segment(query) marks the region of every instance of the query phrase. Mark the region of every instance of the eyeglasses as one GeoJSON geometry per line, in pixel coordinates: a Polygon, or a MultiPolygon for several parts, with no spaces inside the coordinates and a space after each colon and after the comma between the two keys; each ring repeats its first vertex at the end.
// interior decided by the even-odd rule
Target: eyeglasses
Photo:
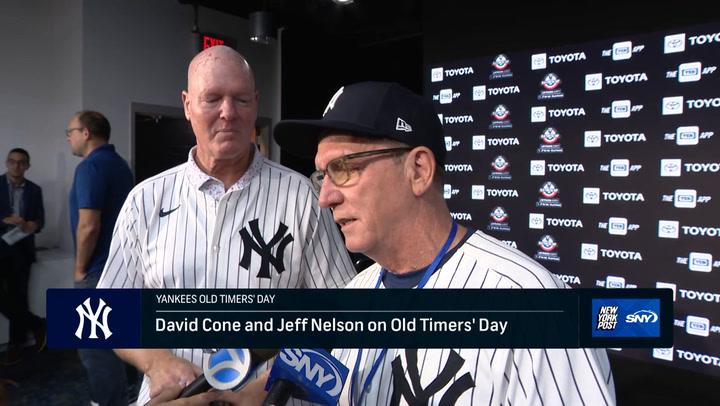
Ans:
{"type": "Polygon", "coordinates": [[[75,131],[79,131],[85,128],[81,127],[76,127],[74,128],[69,128],[65,130],[66,137],[69,137],[72,132],[75,131]]]}
{"type": "Polygon", "coordinates": [[[347,184],[365,165],[352,164],[352,160],[359,158],[388,154],[395,155],[413,150],[411,147],[402,147],[400,148],[394,148],[374,150],[350,154],[334,159],[328,163],[325,170],[318,170],[312,173],[310,178],[317,191],[320,191],[324,178],[327,175],[332,183],[337,186],[341,186],[347,184]]]}

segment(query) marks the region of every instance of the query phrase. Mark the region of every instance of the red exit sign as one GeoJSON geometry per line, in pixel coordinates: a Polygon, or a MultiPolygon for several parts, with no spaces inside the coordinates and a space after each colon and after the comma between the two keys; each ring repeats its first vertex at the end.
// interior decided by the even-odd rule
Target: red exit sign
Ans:
{"type": "Polygon", "coordinates": [[[232,39],[227,37],[223,37],[213,34],[203,33],[205,34],[200,34],[200,49],[201,51],[208,48],[219,45],[225,45],[234,48],[235,46],[235,41],[232,39]]]}
{"type": "Polygon", "coordinates": [[[224,39],[212,36],[205,34],[206,35],[202,35],[202,49],[206,49],[217,45],[224,45],[226,41],[224,39]]]}

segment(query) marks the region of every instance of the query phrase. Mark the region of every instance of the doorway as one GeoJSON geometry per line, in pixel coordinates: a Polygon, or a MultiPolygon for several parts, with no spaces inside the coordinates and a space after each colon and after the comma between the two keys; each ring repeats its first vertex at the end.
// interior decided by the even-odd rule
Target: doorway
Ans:
{"type": "Polygon", "coordinates": [[[132,108],[134,137],[133,142],[133,160],[136,184],[150,177],[187,161],[189,151],[197,143],[190,124],[185,118],[183,110],[179,108],[132,103],[132,108]]]}
{"type": "MultiPolygon", "coordinates": [[[[187,161],[190,149],[196,145],[196,139],[190,124],[186,119],[182,108],[133,103],[132,107],[133,149],[133,164],[136,184],[148,178],[187,161]]],[[[272,131],[272,120],[266,117],[257,117],[253,142],[257,145],[259,150],[266,158],[271,159],[272,151],[271,135],[272,131]]]]}

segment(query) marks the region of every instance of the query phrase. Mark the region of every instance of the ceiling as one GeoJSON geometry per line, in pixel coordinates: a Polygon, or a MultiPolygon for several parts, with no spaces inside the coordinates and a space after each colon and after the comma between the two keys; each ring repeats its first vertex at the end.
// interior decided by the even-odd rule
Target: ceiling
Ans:
{"type": "MultiPolygon", "coordinates": [[[[368,45],[419,36],[421,35],[422,0],[355,0],[350,5],[341,6],[330,0],[178,0],[185,4],[195,4],[247,19],[253,11],[267,11],[272,14],[275,28],[285,27],[290,28],[319,30],[325,34],[346,40],[353,41],[361,45],[368,45]]],[[[200,27],[202,27],[202,15],[200,15],[200,27]]]]}

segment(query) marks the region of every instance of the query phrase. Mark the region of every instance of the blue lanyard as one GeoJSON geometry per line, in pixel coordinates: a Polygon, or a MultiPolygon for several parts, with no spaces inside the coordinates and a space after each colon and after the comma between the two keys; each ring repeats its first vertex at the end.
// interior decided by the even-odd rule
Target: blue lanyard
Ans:
{"type": "MultiPolygon", "coordinates": [[[[445,243],[436,257],[427,269],[423,277],[416,287],[421,289],[425,286],[432,275],[437,268],[450,247],[456,235],[458,226],[454,220],[451,229],[447,239],[445,243]]],[[[361,404],[363,398],[374,376],[387,353],[388,349],[384,347],[373,363],[372,367],[362,387],[362,390],[359,396],[357,404],[361,404]]],[[[354,382],[358,377],[359,371],[359,367],[363,353],[362,349],[358,349],[358,355],[353,370],[350,388],[350,402],[351,406],[355,397],[355,387],[354,382]]],[[[381,286],[386,270],[382,267],[375,287],[376,290],[381,286]]]]}

